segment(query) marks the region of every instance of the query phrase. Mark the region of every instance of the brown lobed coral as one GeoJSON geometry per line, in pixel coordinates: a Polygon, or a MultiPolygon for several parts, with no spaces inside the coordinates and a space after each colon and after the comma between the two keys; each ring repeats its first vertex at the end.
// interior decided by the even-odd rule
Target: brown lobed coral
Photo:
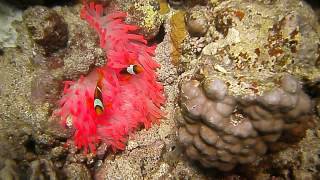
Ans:
{"type": "Polygon", "coordinates": [[[264,155],[272,144],[279,140],[282,133],[287,133],[294,130],[310,118],[311,108],[311,100],[301,89],[299,82],[290,75],[284,75],[281,79],[279,85],[259,96],[239,96],[239,97],[228,95],[228,87],[223,81],[216,78],[206,78],[202,83],[196,80],[191,80],[182,84],[181,88],[180,107],[176,112],[176,119],[180,125],[178,132],[179,141],[185,148],[185,152],[188,157],[199,162],[205,167],[214,167],[222,171],[227,171],[231,170],[238,164],[244,164],[251,163],[257,160],[259,156],[264,155]]]}
{"type": "MultiPolygon", "coordinates": [[[[237,165],[259,162],[261,155],[288,147],[288,143],[296,141],[303,136],[306,128],[312,122],[312,105],[310,97],[303,92],[301,86],[305,79],[313,83],[319,77],[318,58],[319,30],[312,28],[317,26],[315,15],[311,12],[309,7],[301,2],[302,6],[298,6],[298,0],[293,3],[286,0],[272,2],[275,9],[271,8],[268,3],[228,0],[216,4],[215,8],[204,10],[204,14],[212,14],[208,18],[208,30],[199,37],[199,42],[193,37],[186,37],[181,47],[182,51],[180,58],[183,60],[180,65],[184,71],[181,75],[180,99],[179,106],[176,112],[176,118],[180,125],[178,132],[179,140],[189,158],[198,161],[205,167],[213,167],[223,171],[232,170],[237,165]]],[[[188,27],[188,35],[192,32],[188,27]]]]}

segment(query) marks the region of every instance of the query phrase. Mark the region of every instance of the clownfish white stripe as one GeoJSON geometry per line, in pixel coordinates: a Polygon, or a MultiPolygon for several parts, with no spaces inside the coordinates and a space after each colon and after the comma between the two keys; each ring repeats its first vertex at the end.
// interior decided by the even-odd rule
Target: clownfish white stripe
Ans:
{"type": "Polygon", "coordinates": [[[130,65],[120,70],[120,74],[127,75],[136,75],[141,73],[142,71],[143,73],[143,68],[141,66],[134,64],[130,64],[130,65]]]}
{"type": "Polygon", "coordinates": [[[99,86],[96,86],[96,88],[101,94],[102,92],[102,91],[99,86]]]}
{"type": "Polygon", "coordinates": [[[102,101],[99,99],[94,99],[94,107],[97,107],[98,106],[102,108],[103,109],[104,109],[102,101]]]}
{"type": "Polygon", "coordinates": [[[127,72],[132,75],[133,75],[137,74],[134,72],[134,65],[129,65],[127,68],[127,72]]]}

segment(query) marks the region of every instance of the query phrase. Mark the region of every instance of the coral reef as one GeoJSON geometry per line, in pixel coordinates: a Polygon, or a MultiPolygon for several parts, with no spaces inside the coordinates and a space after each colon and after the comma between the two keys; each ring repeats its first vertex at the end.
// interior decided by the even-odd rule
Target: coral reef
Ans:
{"type": "Polygon", "coordinates": [[[105,55],[102,49],[98,47],[97,43],[98,39],[96,35],[93,31],[90,31],[88,27],[86,28],[81,28],[81,31],[76,29],[82,26],[85,26],[85,23],[81,22],[80,24],[77,24],[73,27],[75,32],[70,38],[68,51],[63,55],[63,75],[66,79],[70,79],[74,80],[78,79],[81,75],[85,75],[89,73],[95,67],[101,66],[105,64],[105,55]]]}
{"type": "Polygon", "coordinates": [[[45,160],[46,159],[42,159],[40,160],[36,160],[31,162],[30,165],[31,172],[30,179],[43,179],[47,178],[52,179],[57,179],[57,175],[55,171],[55,169],[51,161],[45,160]]]}
{"type": "Polygon", "coordinates": [[[141,1],[143,0],[134,1],[130,0],[132,1],[126,1],[125,4],[121,4],[124,2],[122,2],[116,5],[123,8],[120,8],[128,13],[128,17],[127,15],[126,21],[127,23],[135,25],[139,27],[139,33],[144,35],[145,39],[150,40],[154,38],[159,32],[160,27],[163,22],[163,18],[160,11],[160,2],[157,0],[147,0],[141,1]]]}
{"type": "Polygon", "coordinates": [[[16,165],[15,161],[8,159],[4,160],[3,159],[4,165],[2,166],[4,166],[0,171],[0,179],[5,179],[3,180],[7,179],[18,180],[19,178],[19,176],[16,170],[17,169],[17,165],[16,165]]]}
{"type": "MultiPolygon", "coordinates": [[[[185,47],[182,55],[184,71],[181,82],[179,104],[176,114],[176,119],[181,124],[178,133],[179,139],[188,157],[199,162],[206,167],[214,167],[222,171],[230,171],[238,164],[249,164],[255,162],[268,151],[270,152],[279,150],[286,146],[280,141],[293,142],[304,136],[305,129],[312,125],[312,105],[310,97],[303,91],[301,85],[305,78],[313,82],[319,75],[319,69],[314,66],[317,59],[317,52],[319,40],[318,31],[306,27],[312,27],[316,19],[313,14],[301,14],[284,11],[282,18],[274,19],[275,12],[271,15],[266,12],[266,6],[259,3],[253,3],[249,6],[262,10],[257,14],[248,7],[245,2],[228,1],[222,2],[213,10],[207,13],[213,15],[207,31],[202,34],[204,47],[192,45],[193,39],[188,36],[183,43],[185,47]],[[308,17],[313,19],[302,25],[301,20],[308,17]],[[310,39],[305,33],[310,31],[314,39],[310,39]],[[268,20],[259,16],[270,17],[268,20]],[[304,43],[308,38],[310,43],[304,43]],[[252,28],[248,30],[249,23],[252,28]]],[[[307,12],[308,8],[302,9],[292,5],[290,9],[296,9],[300,12],[307,12]]],[[[284,5],[283,1],[272,4],[284,5]]]]}
{"type": "MultiPolygon", "coordinates": [[[[252,3],[252,9],[246,9],[246,3],[239,3],[231,0],[230,3],[223,2],[210,12],[213,16],[213,20],[210,25],[208,31],[204,36],[204,40],[200,46],[191,46],[194,39],[187,37],[183,43],[184,49],[186,49],[180,58],[183,59],[182,65],[189,75],[213,76],[224,81],[228,84],[231,94],[239,96],[256,94],[261,95],[264,91],[272,89],[273,84],[273,79],[285,72],[290,72],[293,76],[297,76],[299,80],[307,79],[313,81],[318,78],[319,70],[316,66],[318,56],[318,30],[314,28],[317,21],[310,8],[306,4],[303,9],[293,4],[282,11],[266,12],[267,6],[259,3],[252,3]],[[262,14],[267,17],[267,19],[256,13],[256,9],[260,9],[262,14]],[[278,19],[274,19],[274,14],[283,15],[278,19]],[[298,13],[292,13],[291,9],[295,9],[298,13]],[[248,26],[252,27],[248,34],[248,26]],[[301,23],[303,19],[307,23],[301,23]],[[195,48],[200,49],[195,52],[195,48]]],[[[285,2],[279,1],[278,5],[283,6],[285,2]]]]}
{"type": "Polygon", "coordinates": [[[208,14],[206,14],[206,9],[202,6],[196,6],[188,10],[185,16],[185,20],[186,26],[188,31],[191,36],[201,36],[205,35],[209,27],[208,26],[208,14]]]}
{"type": "Polygon", "coordinates": [[[149,179],[174,178],[188,179],[192,178],[199,179],[203,179],[206,177],[200,173],[190,164],[180,159],[181,152],[176,143],[176,126],[173,117],[175,102],[178,93],[177,82],[177,70],[174,65],[171,64],[170,57],[170,34],[166,34],[163,41],[157,46],[156,53],[156,60],[162,65],[158,72],[159,74],[159,80],[163,83],[166,96],[166,101],[165,108],[168,113],[158,126],[152,126],[151,129],[138,131],[135,135],[130,137],[125,151],[122,152],[121,155],[108,155],[101,167],[96,174],[95,178],[99,179],[112,178],[128,178],[132,177],[149,179]],[[146,169],[152,170],[147,172],[146,169]]]}
{"type": "Polygon", "coordinates": [[[28,30],[31,39],[35,42],[33,62],[43,67],[40,68],[50,70],[59,68],[63,68],[63,72],[51,72],[48,74],[56,74],[56,79],[62,79],[58,73],[63,73],[64,78],[71,79],[77,79],[81,75],[85,75],[91,70],[93,66],[100,66],[105,64],[105,57],[102,49],[95,46],[97,39],[96,35],[93,31],[89,31],[89,28],[78,28],[86,25],[82,21],[67,25],[66,21],[71,22],[75,21],[74,15],[70,13],[62,17],[62,16],[58,14],[59,9],[56,10],[47,8],[42,6],[35,6],[27,9],[24,13],[23,18],[28,30]],[[34,19],[34,16],[39,17],[38,19],[34,19]],[[73,32],[75,33],[69,33],[69,31],[73,32]]]}
{"type": "Polygon", "coordinates": [[[317,98],[315,104],[316,102],[316,112],[319,118],[320,116],[320,100],[318,99],[317,98]]]}
{"type": "Polygon", "coordinates": [[[33,103],[40,103],[49,102],[52,104],[57,101],[60,94],[60,90],[62,89],[61,83],[62,82],[54,78],[53,75],[48,73],[47,71],[39,71],[34,77],[32,80],[31,85],[31,98],[33,101],[33,103]]]}
{"type": "MultiPolygon", "coordinates": [[[[164,85],[164,93],[167,99],[163,109],[167,113],[160,123],[147,129],[142,129],[129,136],[125,150],[115,155],[104,142],[97,145],[96,155],[91,153],[85,154],[74,145],[70,138],[75,132],[73,128],[62,129],[57,118],[50,116],[56,105],[54,101],[61,97],[56,93],[61,90],[61,80],[77,80],[82,75],[88,75],[97,67],[103,67],[108,61],[103,48],[99,48],[99,35],[79,17],[81,6],[78,1],[54,1],[54,6],[46,0],[35,0],[41,4],[50,4],[41,8],[57,14],[64,22],[68,30],[68,39],[66,44],[49,53],[45,53],[43,46],[35,42],[25,22],[40,22],[37,16],[29,16],[28,21],[14,22],[9,26],[17,31],[17,38],[12,48],[0,48],[0,147],[0,175],[6,179],[11,178],[30,179],[32,172],[46,178],[50,176],[46,171],[54,173],[58,179],[68,179],[75,175],[88,179],[129,179],[134,177],[141,179],[280,179],[319,179],[319,151],[320,146],[319,119],[316,115],[312,116],[315,121],[302,120],[306,123],[285,121],[281,129],[270,132],[260,132],[253,126],[255,121],[257,128],[264,122],[252,119],[257,107],[261,108],[267,112],[272,111],[263,105],[263,97],[276,88],[274,96],[279,93],[282,99],[288,98],[285,103],[287,105],[300,98],[299,93],[287,93],[280,82],[284,74],[289,74],[299,85],[310,97],[319,113],[319,96],[316,89],[318,79],[319,59],[319,18],[303,0],[261,0],[257,1],[235,0],[185,0],[175,7],[168,5],[168,0],[150,1],[100,0],[88,0],[111,7],[104,10],[104,15],[118,10],[129,11],[125,21],[142,26],[140,31],[133,31],[149,37],[148,44],[161,41],[155,52],[155,59],[161,66],[157,71],[157,80],[164,85]],[[192,161],[184,154],[185,148],[178,144],[178,128],[174,119],[180,87],[178,83],[187,83],[190,79],[197,80],[207,102],[233,107],[221,100],[212,100],[207,96],[203,86],[205,82],[219,81],[226,86],[228,96],[236,102],[235,111],[250,121],[253,129],[258,132],[255,138],[267,147],[267,153],[260,157],[256,157],[256,161],[244,165],[237,161],[239,165],[230,172],[221,172],[211,168],[207,169],[192,161]],[[171,64],[172,59],[171,55],[173,43],[171,36],[173,28],[171,18],[179,11],[189,12],[195,5],[201,5],[204,14],[211,14],[207,17],[208,25],[207,32],[200,37],[190,36],[184,22],[179,25],[185,26],[183,40],[178,41],[179,52],[176,65],[171,64]],[[165,30],[154,37],[159,26],[165,30]],[[310,124],[312,128],[308,129],[302,140],[298,141],[310,124]],[[251,95],[258,98],[244,99],[251,95]],[[32,164],[37,164],[32,170],[32,164]],[[277,140],[279,131],[281,135],[277,140]]],[[[286,108],[279,110],[282,101],[273,112],[283,121],[286,108]]],[[[207,128],[225,136],[225,131],[217,130],[206,124],[202,123],[207,128]]],[[[36,1],[15,0],[20,5],[31,4],[36,1]]],[[[40,8],[28,5],[29,11],[35,11],[40,8]]],[[[206,142],[200,138],[201,142],[197,137],[195,145],[206,142]]],[[[231,133],[228,138],[242,139],[231,133]]],[[[317,11],[316,2],[311,2],[312,8],[317,11]]],[[[254,153],[243,157],[253,158],[254,153]]],[[[42,19],[43,24],[52,22],[42,19]]],[[[180,18],[185,21],[185,14],[180,18]]],[[[230,145],[229,141],[222,145],[230,145]]],[[[220,117],[218,109],[214,107],[220,117]]],[[[41,12],[31,12],[37,14],[41,12]]]]}
{"type": "Polygon", "coordinates": [[[162,16],[163,15],[169,12],[170,10],[170,8],[169,8],[167,0],[158,0],[159,2],[160,9],[159,12],[162,16]]]}
{"type": "Polygon", "coordinates": [[[18,9],[5,2],[1,1],[0,4],[0,20],[1,24],[0,29],[0,48],[7,47],[16,47],[17,32],[16,31],[12,26],[12,23],[15,21],[21,21],[22,19],[22,15],[21,10],[18,9]]]}
{"type": "Polygon", "coordinates": [[[126,139],[128,134],[134,132],[139,126],[143,125],[148,128],[162,117],[162,113],[160,107],[164,102],[161,84],[156,81],[157,76],[153,70],[160,66],[152,59],[154,47],[149,47],[143,36],[134,33],[139,27],[123,23],[125,14],[120,12],[117,12],[105,15],[102,5],[97,5],[93,3],[87,4],[85,3],[81,12],[81,17],[87,20],[90,25],[96,30],[100,37],[100,46],[105,49],[108,60],[107,64],[98,69],[94,69],[88,76],[82,77],[77,81],[74,82],[70,81],[65,83],[64,94],[59,103],[61,107],[55,111],[54,114],[60,116],[62,124],[67,128],[74,129],[74,143],[79,149],[83,148],[86,153],[88,149],[94,153],[99,143],[104,143],[111,147],[113,150],[124,149],[126,139]],[[102,106],[106,108],[101,115],[96,113],[93,106],[95,90],[99,76],[101,85],[102,106]],[[143,71],[142,73],[133,75],[128,78],[121,73],[121,69],[126,68],[132,64],[139,65],[143,71]]]}
{"type": "Polygon", "coordinates": [[[80,164],[73,163],[68,165],[65,168],[65,173],[67,178],[71,180],[82,179],[90,180],[92,179],[90,173],[86,167],[84,165],[80,164]]]}
{"type": "Polygon", "coordinates": [[[168,2],[172,8],[179,9],[177,8],[186,7],[192,7],[198,5],[207,5],[208,1],[209,0],[168,0],[168,2]]]}
{"type": "Polygon", "coordinates": [[[177,119],[181,125],[179,129],[179,140],[186,148],[186,153],[191,159],[198,160],[206,167],[214,167],[224,171],[230,171],[237,163],[244,164],[254,162],[258,157],[266,153],[268,145],[273,146],[273,143],[277,141],[282,133],[289,133],[283,131],[292,131],[298,128],[299,124],[303,124],[310,119],[311,109],[311,100],[301,89],[297,81],[290,76],[283,76],[279,87],[258,97],[247,97],[242,99],[238,99],[228,95],[227,85],[222,81],[218,79],[205,79],[202,85],[198,81],[194,80],[182,84],[180,101],[181,111],[177,111],[177,119]]]}
{"type": "Polygon", "coordinates": [[[71,3],[68,1],[63,1],[65,0],[59,1],[58,2],[54,0],[4,0],[13,5],[14,5],[19,8],[24,9],[25,9],[29,7],[38,5],[49,6],[61,4],[67,4],[68,2],[71,3]]]}
{"type": "Polygon", "coordinates": [[[171,24],[170,38],[171,36],[172,46],[172,50],[171,55],[172,59],[172,63],[176,65],[179,64],[179,60],[181,55],[181,45],[187,34],[184,18],[185,12],[183,11],[179,11],[172,15],[170,22],[171,24]]]}
{"type": "MultiPolygon", "coordinates": [[[[69,41],[66,45],[49,54],[44,54],[42,47],[37,45],[32,38],[26,25],[26,21],[14,23],[14,27],[18,33],[16,44],[17,48],[3,48],[0,55],[0,82],[1,86],[0,107],[0,145],[1,143],[0,157],[4,159],[11,159],[16,162],[18,169],[16,172],[19,176],[30,177],[26,169],[29,169],[31,162],[37,159],[54,159],[53,163],[55,167],[62,168],[64,165],[68,151],[64,146],[64,142],[68,135],[54,119],[50,117],[56,101],[59,98],[62,87],[62,79],[72,77],[78,78],[81,74],[85,74],[89,71],[89,67],[100,61],[105,61],[105,57],[103,51],[97,47],[97,37],[94,32],[81,21],[79,17],[79,6],[72,6],[74,7],[36,8],[30,7],[26,12],[35,11],[43,8],[56,13],[65,20],[68,25],[69,41]],[[51,148],[55,149],[55,147],[65,149],[59,153],[56,151],[52,152],[51,148]],[[80,66],[84,67],[85,63],[78,62],[87,62],[86,70],[78,71],[80,66]],[[77,43],[84,38],[86,38],[86,43],[77,43]],[[72,60],[69,56],[75,57],[72,60]],[[66,61],[67,57],[71,61],[66,61]]],[[[36,16],[29,17],[28,22],[35,22],[40,19],[36,16]]],[[[45,19],[43,23],[50,22],[45,19]]],[[[32,12],[32,14],[36,14],[40,12],[32,12]]],[[[50,31],[52,34],[56,31],[50,31]]]]}
{"type": "Polygon", "coordinates": [[[168,4],[169,3],[171,7],[176,8],[181,6],[185,3],[184,0],[168,0],[168,4]]]}
{"type": "Polygon", "coordinates": [[[315,12],[318,17],[318,21],[320,22],[320,3],[316,1],[308,0],[306,0],[307,3],[311,5],[312,8],[315,12]]]}
{"type": "Polygon", "coordinates": [[[24,13],[23,18],[29,31],[30,35],[35,42],[43,48],[46,54],[51,53],[59,49],[66,47],[68,39],[68,28],[62,16],[58,15],[56,11],[40,6],[36,6],[28,9],[24,13]],[[36,19],[32,18],[34,17],[39,17],[36,19]]]}

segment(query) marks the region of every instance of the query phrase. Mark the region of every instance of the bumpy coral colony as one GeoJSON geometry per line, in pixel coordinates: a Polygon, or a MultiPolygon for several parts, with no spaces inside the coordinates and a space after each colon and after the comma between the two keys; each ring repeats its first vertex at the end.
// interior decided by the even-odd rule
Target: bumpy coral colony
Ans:
{"type": "Polygon", "coordinates": [[[83,148],[85,151],[89,150],[95,153],[96,147],[99,143],[105,143],[115,150],[120,149],[124,149],[127,135],[134,131],[138,126],[143,125],[147,128],[153,123],[159,121],[163,114],[159,107],[164,103],[163,88],[156,80],[157,76],[154,71],[159,65],[152,58],[154,54],[155,46],[149,47],[143,36],[134,33],[138,28],[137,26],[125,24],[123,21],[127,14],[119,12],[107,13],[102,5],[91,3],[84,3],[81,13],[81,17],[87,21],[98,33],[100,38],[100,46],[106,51],[107,63],[102,67],[94,69],[88,76],[82,77],[77,82],[66,82],[64,90],[64,94],[60,102],[60,108],[54,113],[61,117],[62,124],[67,127],[75,129],[74,138],[75,145],[79,148],[83,148]],[[99,82],[99,92],[101,92],[101,100],[102,112],[96,113],[95,108],[97,102],[94,95],[96,90],[98,80],[99,82]],[[134,65],[141,67],[140,73],[135,74],[133,69],[129,69],[134,65]],[[129,73],[125,74],[122,73],[126,67],[129,73]]]}
{"type": "Polygon", "coordinates": [[[255,97],[237,98],[227,94],[228,89],[226,84],[222,81],[218,79],[207,79],[201,84],[199,81],[193,80],[183,83],[181,89],[180,110],[176,110],[176,119],[180,124],[179,133],[179,140],[186,149],[186,155],[192,159],[200,161],[205,167],[214,167],[224,171],[228,171],[234,168],[238,164],[245,164],[254,162],[260,156],[265,154],[268,147],[278,140],[282,133],[293,130],[306,120],[310,116],[311,108],[311,99],[302,91],[298,81],[289,75],[285,75],[281,80],[279,86],[261,96],[255,97]]]}
{"type": "MultiPolygon", "coordinates": [[[[273,1],[268,4],[243,0],[220,1],[211,8],[204,6],[196,6],[187,10],[185,17],[186,33],[179,56],[181,73],[179,83],[180,95],[175,118],[179,123],[178,138],[188,158],[201,163],[204,167],[227,171],[233,170],[237,166],[256,167],[249,170],[258,169],[256,165],[262,160],[264,166],[270,162],[265,155],[285,148],[305,135],[305,130],[314,124],[313,110],[313,100],[305,93],[312,93],[306,89],[304,80],[316,82],[320,75],[317,65],[319,42],[319,31],[312,28],[314,23],[317,19],[307,5],[296,6],[304,1],[296,1],[290,5],[285,1],[273,1]],[[277,8],[270,8],[270,4],[277,8]]],[[[176,41],[173,35],[171,41],[176,41]]],[[[174,27],[170,31],[177,31],[174,27]]]]}

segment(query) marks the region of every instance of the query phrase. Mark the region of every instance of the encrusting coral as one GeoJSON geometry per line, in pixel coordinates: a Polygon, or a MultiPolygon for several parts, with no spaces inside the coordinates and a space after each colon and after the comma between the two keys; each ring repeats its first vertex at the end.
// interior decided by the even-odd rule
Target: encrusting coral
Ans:
{"type": "Polygon", "coordinates": [[[204,35],[207,31],[209,27],[209,24],[207,16],[205,12],[206,12],[204,7],[200,6],[196,6],[187,11],[185,18],[186,26],[190,35],[193,36],[200,37],[204,35]]]}
{"type": "Polygon", "coordinates": [[[114,150],[124,149],[127,136],[142,124],[147,128],[153,123],[159,121],[163,114],[159,107],[164,103],[163,89],[161,84],[156,81],[157,76],[154,70],[160,66],[151,58],[154,54],[155,46],[147,47],[147,42],[143,36],[134,33],[138,28],[137,26],[125,24],[124,19],[127,14],[119,12],[105,12],[104,6],[97,4],[84,2],[81,13],[81,17],[86,20],[98,33],[100,38],[100,45],[106,52],[107,61],[105,66],[93,70],[88,76],[82,77],[77,82],[66,82],[64,90],[64,94],[60,102],[60,108],[54,113],[61,117],[62,124],[67,127],[75,130],[74,137],[75,145],[79,148],[83,148],[86,152],[89,148],[91,152],[95,152],[96,146],[103,142],[114,150]],[[94,93],[99,79],[101,79],[101,83],[102,101],[104,106],[104,110],[102,114],[96,113],[94,105],[94,93]],[[129,77],[121,74],[121,70],[133,64],[138,65],[142,67],[143,72],[129,77]]]}
{"type": "Polygon", "coordinates": [[[206,78],[202,84],[196,80],[191,80],[182,84],[181,89],[180,108],[176,112],[176,119],[181,126],[178,132],[179,140],[186,149],[186,155],[193,160],[198,160],[204,167],[214,167],[225,172],[231,170],[238,164],[245,164],[254,162],[260,156],[265,154],[269,146],[278,141],[282,133],[293,131],[310,118],[311,108],[311,99],[302,91],[298,81],[289,75],[284,75],[281,80],[279,86],[265,93],[260,96],[244,97],[239,98],[229,95],[227,86],[222,80],[206,78]]]}
{"type": "Polygon", "coordinates": [[[176,65],[179,63],[179,59],[181,55],[181,44],[185,38],[187,34],[184,18],[185,12],[183,11],[178,11],[172,16],[170,21],[172,28],[170,35],[172,41],[172,45],[173,45],[171,54],[172,58],[172,63],[176,65]]]}

